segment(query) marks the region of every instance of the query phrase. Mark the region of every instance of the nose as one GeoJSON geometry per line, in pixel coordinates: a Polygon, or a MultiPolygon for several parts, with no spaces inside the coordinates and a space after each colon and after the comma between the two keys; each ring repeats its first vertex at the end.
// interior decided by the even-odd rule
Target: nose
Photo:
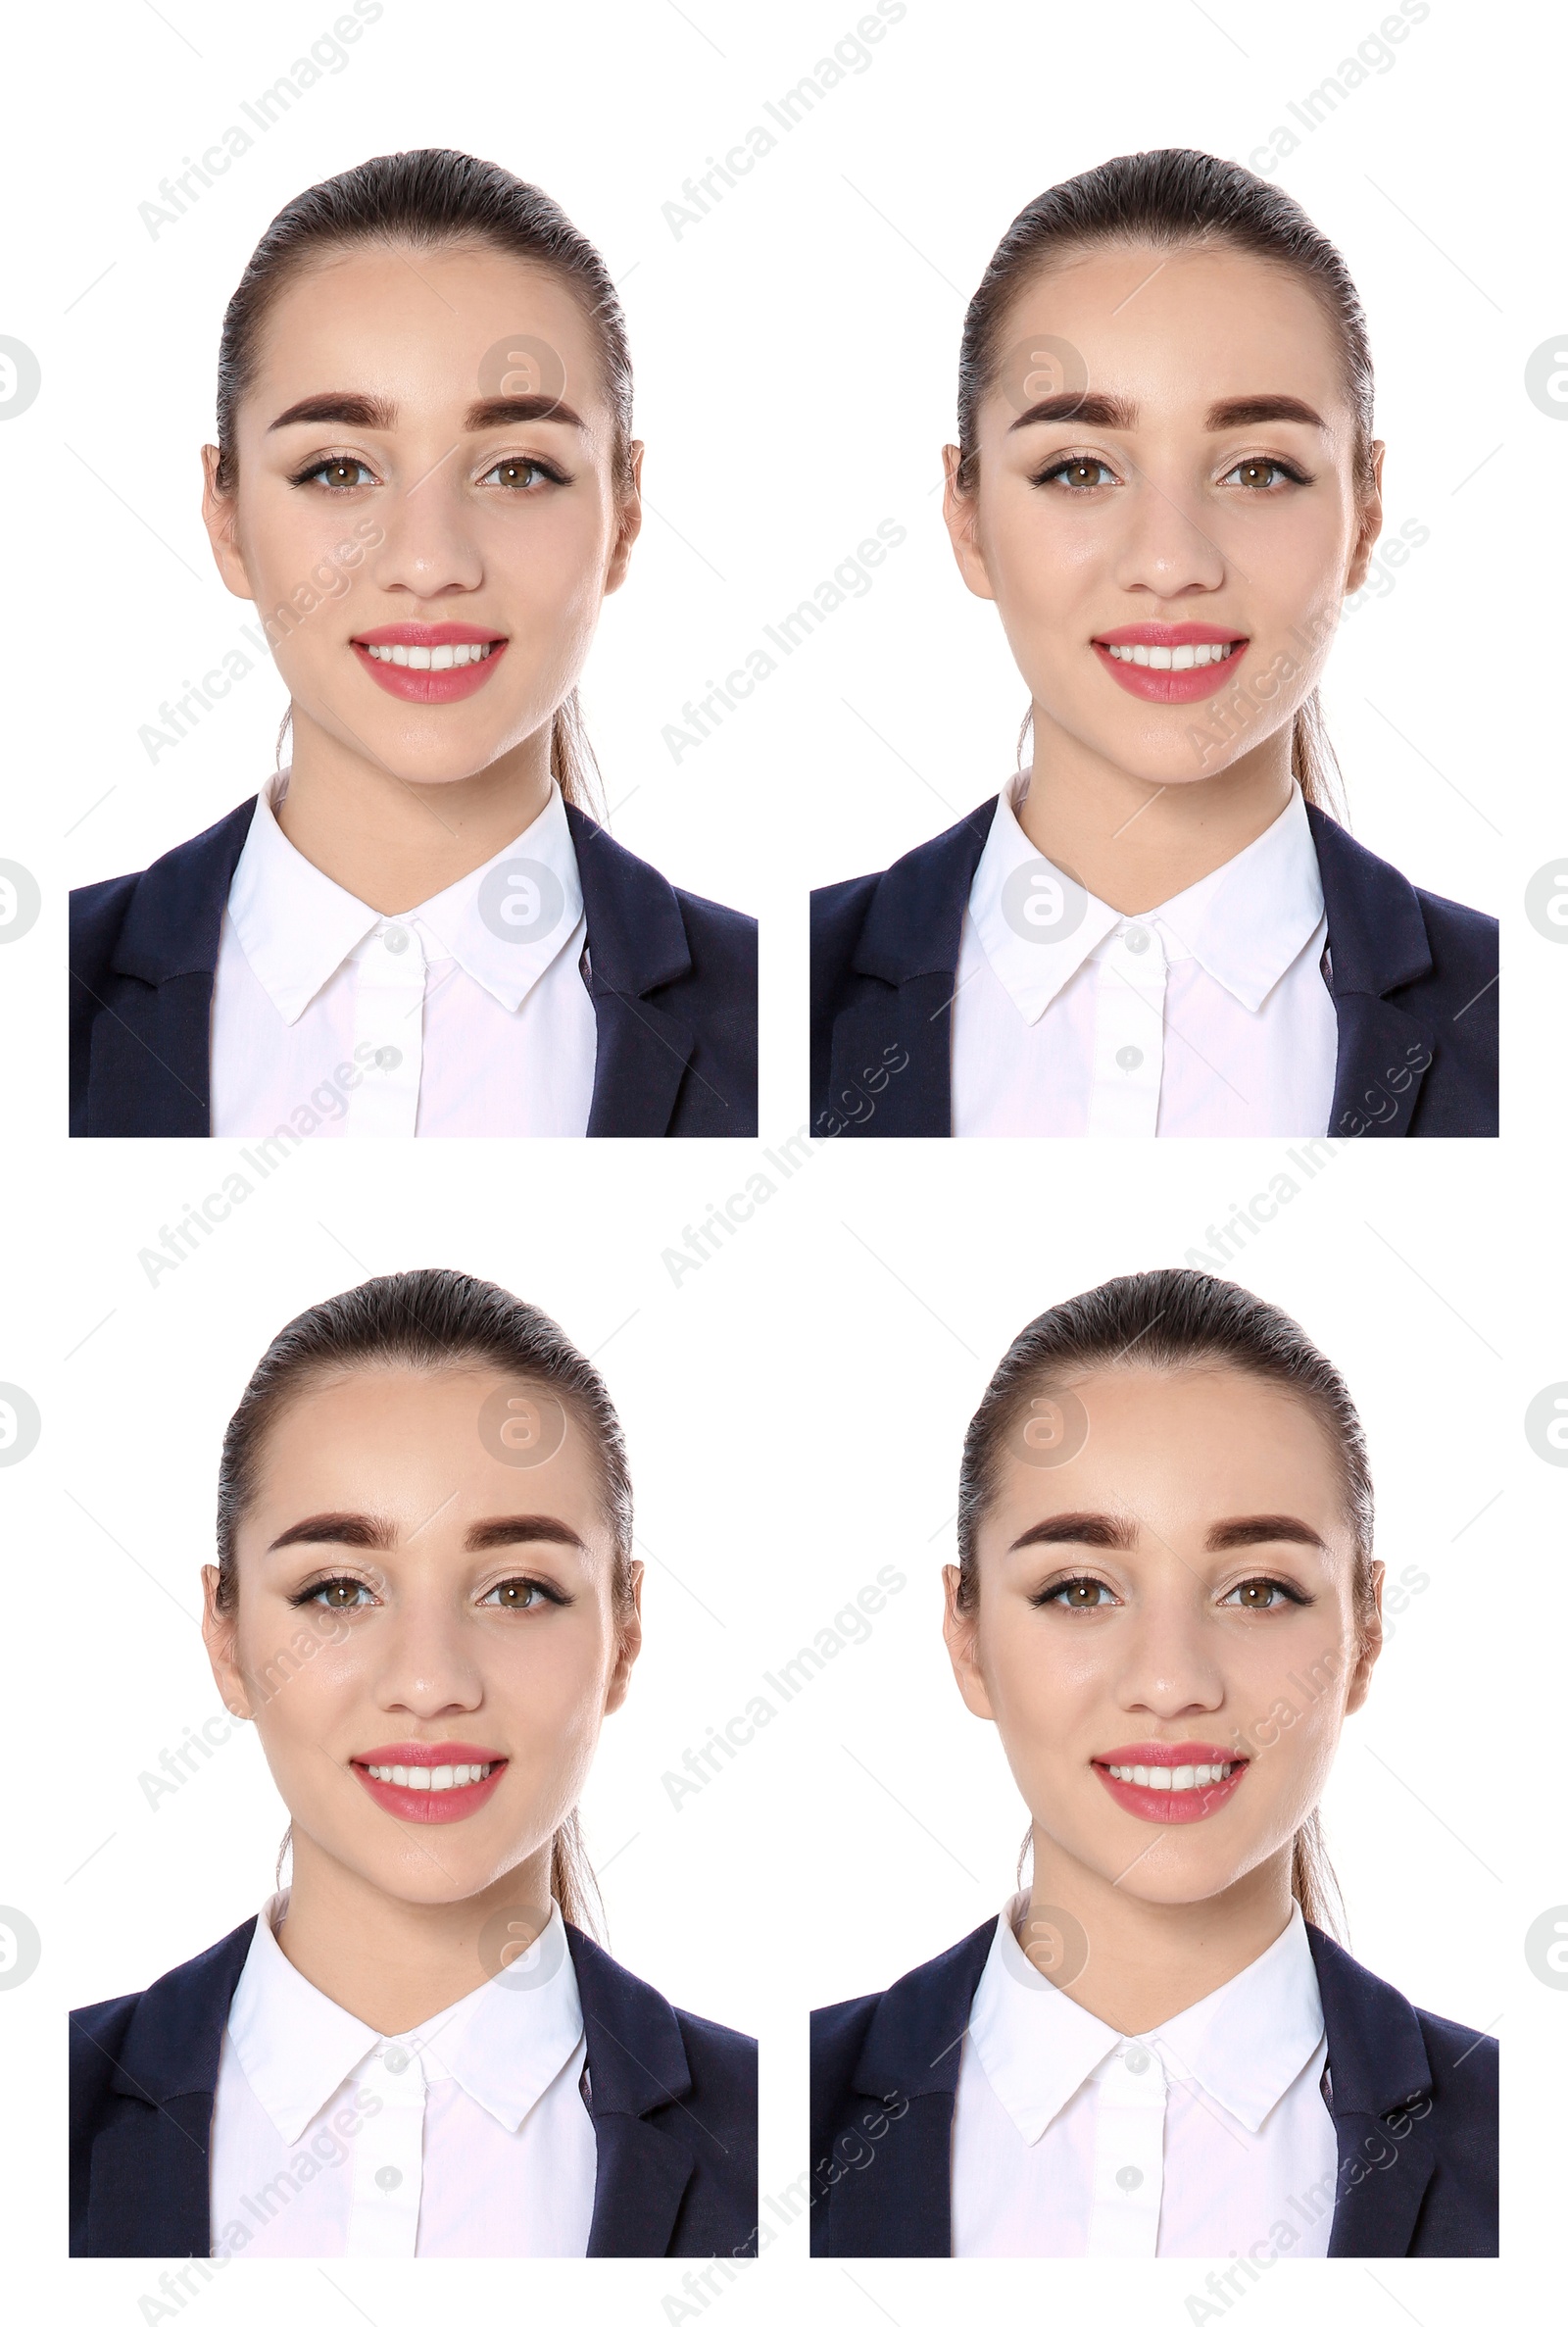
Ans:
{"type": "Polygon", "coordinates": [[[485,575],[470,511],[456,481],[461,449],[457,444],[435,456],[421,472],[387,496],[378,509],[383,537],[367,562],[373,586],[391,595],[405,594],[421,602],[477,590],[485,575]]]}
{"type": "Polygon", "coordinates": [[[372,1684],[378,1708],[389,1713],[402,1713],[420,1721],[477,1709],[483,1699],[483,1684],[458,1612],[443,1596],[415,1593],[401,1599],[382,1620],[377,1632],[378,1659],[372,1684]]]}
{"type": "Polygon", "coordinates": [[[1204,1624],[1189,1591],[1177,1586],[1154,1593],[1143,1600],[1123,1633],[1123,1660],[1117,1682],[1118,1705],[1125,1713],[1145,1713],[1160,1723],[1215,1713],[1223,1705],[1226,1693],[1224,1675],[1216,1658],[1214,1635],[1204,1624]]]}
{"type": "Polygon", "coordinates": [[[1123,530],[1114,559],[1114,577],[1121,590],[1166,602],[1217,592],[1227,578],[1227,558],[1207,527],[1207,514],[1197,507],[1190,489],[1173,477],[1156,477],[1147,470],[1136,470],[1122,500],[1123,530]]]}

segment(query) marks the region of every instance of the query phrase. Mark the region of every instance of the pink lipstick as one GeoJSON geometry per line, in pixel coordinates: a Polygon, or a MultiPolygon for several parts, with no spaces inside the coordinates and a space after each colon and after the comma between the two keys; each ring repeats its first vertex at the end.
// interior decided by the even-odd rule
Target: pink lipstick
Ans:
{"type": "Polygon", "coordinates": [[[382,689],[406,701],[426,704],[444,704],[463,700],[478,691],[493,673],[507,647],[507,637],[487,627],[456,622],[439,623],[400,622],[360,633],[350,643],[362,666],[382,689]]]}
{"type": "Polygon", "coordinates": [[[1174,624],[1144,622],[1099,633],[1091,642],[1098,659],[1121,688],[1147,702],[1186,704],[1207,698],[1226,684],[1248,648],[1248,638],[1230,628],[1196,622],[1174,624]]]}
{"type": "Polygon", "coordinates": [[[368,1795],[391,1814],[415,1823],[450,1823],[471,1816],[492,1798],[507,1768],[507,1759],[491,1750],[465,1742],[428,1745],[398,1743],[352,1757],[350,1766],[368,1795]]]}
{"type": "Polygon", "coordinates": [[[1233,1796],[1247,1771],[1247,1759],[1215,1745],[1203,1743],[1165,1745],[1144,1742],[1093,1757],[1092,1764],[1104,1787],[1120,1807],[1149,1823],[1191,1823],[1214,1815],[1233,1796]]]}

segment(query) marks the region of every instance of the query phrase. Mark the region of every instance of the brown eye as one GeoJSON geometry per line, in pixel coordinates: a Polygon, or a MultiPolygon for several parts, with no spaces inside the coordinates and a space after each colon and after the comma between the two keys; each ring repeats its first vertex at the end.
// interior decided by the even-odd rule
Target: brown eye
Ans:
{"type": "Polygon", "coordinates": [[[493,1594],[485,1596],[501,1608],[526,1612],[540,1597],[538,1586],[519,1577],[508,1580],[494,1587],[493,1594]]]}
{"type": "Polygon", "coordinates": [[[1258,1611],[1266,1611],[1274,1606],[1274,1595],[1281,1589],[1276,1584],[1262,1579],[1254,1579],[1237,1588],[1238,1605],[1258,1611]]]}
{"type": "Polygon", "coordinates": [[[1078,1578],[1063,1586],[1056,1596],[1062,1606],[1075,1609],[1094,1609],[1101,1606],[1104,1587],[1095,1579],[1078,1578]]]}
{"type": "Polygon", "coordinates": [[[1278,464],[1266,461],[1249,461],[1239,465],[1236,472],[1241,476],[1246,486],[1265,488],[1269,486],[1278,468],[1278,464]]]}
{"type": "Polygon", "coordinates": [[[353,1608],[357,1603],[357,1598],[363,1587],[352,1579],[340,1578],[325,1584],[315,1597],[319,1605],[332,1609],[343,1609],[353,1608]]]}
{"type": "Polygon", "coordinates": [[[363,465],[355,461],[339,460],[328,462],[317,472],[328,487],[338,489],[353,487],[359,482],[363,465]]]}

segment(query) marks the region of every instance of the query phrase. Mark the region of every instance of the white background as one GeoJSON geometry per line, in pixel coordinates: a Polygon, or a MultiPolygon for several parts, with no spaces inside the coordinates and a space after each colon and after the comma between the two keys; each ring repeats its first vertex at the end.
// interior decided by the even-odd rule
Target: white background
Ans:
{"type": "MultiPolygon", "coordinates": [[[[542,182],[603,249],[628,308],[651,519],[583,687],[618,836],[682,882],[764,916],[763,1129],[774,1142],[804,1117],[804,889],[886,862],[992,792],[1010,766],[1023,694],[992,612],[961,589],[937,512],[961,308],[1007,221],[1041,187],[1121,150],[1185,142],[1248,160],[1388,11],[1127,5],[1110,14],[911,3],[905,21],[710,216],[675,238],[661,211],[855,25],[856,6],[415,10],[402,0],[179,222],[149,240],[136,209],[330,26],[332,0],[249,10],[179,0],[37,16],[15,36],[7,111],[13,223],[1,327],[38,352],[44,393],[0,435],[13,657],[4,854],[30,866],[47,895],[37,930],[0,955],[13,1229],[0,1372],[38,1398],[45,1439],[0,1485],[11,1582],[9,1902],[42,1929],[42,1968],[0,2002],[10,2093],[0,2167],[33,2294],[65,2316],[136,2320],[158,2271],[135,2261],[64,2267],[64,2006],[138,1986],[240,1921],[267,1890],[283,1812],[247,1735],[154,1815],[135,1778],[216,1704],[193,1622],[220,1428],[269,1335],[300,1307],[373,1270],[440,1262],[497,1275],[596,1351],[629,1430],[650,1576],[648,1648],[584,1806],[619,1956],[680,2002],[764,2039],[763,2195],[805,2166],[804,2008],[877,1985],[971,1929],[1008,1892],[1023,1816],[991,1733],[962,1711],[939,1643],[939,1586],[963,1426],[1011,1333],[1047,1303],[1126,1267],[1174,1263],[1281,1166],[1271,1146],[829,1148],[678,1289],[660,1256],[759,1166],[750,1148],[306,1149],[156,1290],[136,1254],[224,1175],[216,1148],[63,1142],[64,885],[132,868],[226,813],[269,769],[283,692],[262,668],[154,768],[136,731],[253,619],[217,581],[197,512],[220,316],[257,235],[291,194],[375,151],[452,142],[542,182]],[[891,1560],[910,1580],[883,1616],[697,1801],[674,1812],[658,1779],[891,1560]],[[673,765],[660,730],[888,517],[909,539],[713,739],[673,765]]],[[[1568,850],[1556,708],[1562,433],[1522,393],[1526,358],[1565,322],[1548,156],[1562,59],[1523,12],[1440,5],[1276,173],[1344,250],[1371,316],[1391,531],[1414,518],[1432,537],[1341,632],[1324,694],[1358,836],[1427,886],[1504,914],[1513,989],[1502,1146],[1376,1145],[1339,1157],[1232,1271],[1295,1312],[1347,1372],[1373,1440],[1385,1560],[1427,1573],[1346,1743],[1325,1808],[1358,1954],[1420,2002],[1509,2042],[1504,2265],[1336,2264],[1335,2299],[1353,2318],[1455,2322],[1545,2267],[1559,2209],[1564,1999],[1524,1969],[1525,1927],[1568,1891],[1556,1760],[1565,1475],[1528,1454],[1519,1417],[1542,1385],[1566,1377],[1560,1220],[1567,959],[1519,911],[1526,877],[1568,850]]],[[[937,2321],[954,2282],[915,2264],[805,2265],[788,2235],[718,2301],[726,2318],[937,2321]]],[[[391,2265],[231,2271],[193,2300],[203,2318],[414,2321],[431,2287],[391,2265]]],[[[995,2265],[980,2285],[1009,2305],[1075,2300],[1109,2319],[1189,2318],[1197,2268],[995,2265]]],[[[586,2318],[679,2318],[680,2265],[538,2266],[526,2292],[586,2318]]],[[[515,2275],[476,2263],[437,2290],[486,2320],[516,2316],[515,2275]]],[[[1244,2299],[1258,2321],[1321,2308],[1321,2274],[1280,2274],[1244,2299]]]]}

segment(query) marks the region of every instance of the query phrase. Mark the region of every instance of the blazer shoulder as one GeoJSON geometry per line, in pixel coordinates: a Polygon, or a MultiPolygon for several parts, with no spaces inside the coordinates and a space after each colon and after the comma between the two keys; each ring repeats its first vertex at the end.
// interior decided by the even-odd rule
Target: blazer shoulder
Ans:
{"type": "Polygon", "coordinates": [[[755,984],[758,957],[758,925],[757,918],[694,893],[674,887],[673,891],[694,958],[700,966],[724,967],[749,974],[755,984]]]}
{"type": "Polygon", "coordinates": [[[1437,956],[1461,957],[1478,966],[1496,967],[1499,948],[1499,924],[1495,917],[1445,897],[1419,888],[1414,890],[1437,956]]]}

